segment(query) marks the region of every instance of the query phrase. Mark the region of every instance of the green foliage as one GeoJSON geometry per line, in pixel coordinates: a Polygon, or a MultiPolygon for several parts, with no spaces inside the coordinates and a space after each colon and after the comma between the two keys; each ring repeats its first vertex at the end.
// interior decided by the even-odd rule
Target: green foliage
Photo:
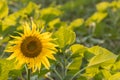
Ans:
{"type": "Polygon", "coordinates": [[[8,78],[9,72],[14,69],[16,69],[15,66],[16,66],[14,62],[13,61],[15,60],[12,60],[0,59],[0,79],[3,80],[7,80],[8,78]]]}
{"type": "Polygon", "coordinates": [[[119,80],[120,79],[119,74],[120,76],[120,73],[117,73],[113,75],[107,80],[119,80]]]}
{"type": "Polygon", "coordinates": [[[94,13],[89,19],[88,17],[88,20],[86,21],[86,25],[90,25],[89,26],[93,24],[91,23],[98,23],[102,21],[107,15],[107,13],[99,12],[94,13]]]}
{"type": "Polygon", "coordinates": [[[109,6],[110,8],[110,3],[106,1],[107,2],[103,1],[105,2],[102,2],[96,5],[97,10],[101,12],[106,11],[109,6]]]}
{"type": "Polygon", "coordinates": [[[7,16],[8,14],[8,6],[6,1],[5,0],[1,0],[0,3],[0,19],[1,19],[7,16]]]}
{"type": "MultiPolygon", "coordinates": [[[[18,24],[20,24],[20,19],[22,21],[22,19],[27,18],[27,16],[30,16],[30,15],[34,14],[35,11],[37,11],[38,8],[40,7],[34,3],[33,2],[30,2],[26,7],[12,14],[11,14],[5,18],[5,19],[2,21],[2,26],[4,26],[4,27],[2,27],[2,31],[4,31],[7,32],[7,30],[12,30],[10,28],[12,27],[13,29],[14,27],[16,28],[16,27],[18,27],[18,24]],[[6,24],[7,23],[7,24],[6,24]]],[[[9,32],[9,31],[8,32],[9,32]]]]}
{"type": "Polygon", "coordinates": [[[76,37],[74,32],[72,30],[68,29],[65,27],[61,27],[54,35],[55,38],[57,39],[56,42],[58,44],[60,48],[64,48],[66,46],[71,44],[75,41],[75,37],[76,37]]]}
{"type": "Polygon", "coordinates": [[[111,73],[107,70],[101,70],[102,73],[106,80],[110,78],[111,77],[111,73]]]}
{"type": "Polygon", "coordinates": [[[23,32],[23,26],[24,22],[30,22],[30,19],[32,19],[38,27],[40,30],[41,28],[43,32],[46,31],[53,33],[52,37],[56,39],[54,43],[59,46],[57,46],[57,54],[55,54],[56,59],[55,63],[54,61],[49,61],[51,62],[51,66],[50,70],[47,70],[42,66],[41,70],[31,74],[31,79],[36,80],[36,79],[45,80],[49,79],[50,80],[120,80],[120,54],[119,56],[120,50],[120,27],[119,29],[120,23],[120,0],[107,0],[103,1],[99,0],[53,0],[55,1],[49,0],[1,0],[0,3],[0,80],[16,80],[20,79],[22,80],[26,79],[27,74],[25,68],[17,69],[14,60],[9,60],[5,59],[10,55],[4,52],[4,51],[7,46],[8,41],[12,40],[12,38],[8,36],[13,35],[19,35],[14,32],[23,32]]]}
{"type": "Polygon", "coordinates": [[[81,26],[84,22],[85,21],[81,18],[79,18],[71,22],[69,27],[72,29],[74,29],[81,26]]]}
{"type": "Polygon", "coordinates": [[[41,16],[40,17],[47,22],[51,21],[53,19],[57,17],[55,16],[59,16],[63,13],[57,8],[49,7],[47,8],[46,8],[40,11],[41,16]]]}
{"type": "Polygon", "coordinates": [[[114,64],[115,59],[116,61],[117,56],[111,52],[110,52],[107,50],[98,46],[94,46],[96,47],[93,47],[87,50],[89,51],[89,52],[94,54],[95,55],[89,62],[88,66],[100,65],[101,64],[104,62],[109,61],[113,59],[112,63],[113,62],[114,64]]]}

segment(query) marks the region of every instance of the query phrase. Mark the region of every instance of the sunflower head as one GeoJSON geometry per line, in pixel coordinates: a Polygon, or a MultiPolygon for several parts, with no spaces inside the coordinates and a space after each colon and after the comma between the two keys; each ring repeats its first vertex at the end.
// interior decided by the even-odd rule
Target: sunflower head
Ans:
{"type": "Polygon", "coordinates": [[[53,43],[51,42],[55,40],[56,39],[51,38],[51,33],[47,32],[42,33],[37,29],[35,28],[37,28],[33,21],[32,20],[32,25],[33,26],[29,27],[28,23],[25,23],[23,29],[24,29],[24,33],[22,33],[24,34],[20,33],[19,32],[20,36],[11,36],[15,39],[14,40],[9,42],[10,46],[8,47],[6,51],[8,52],[12,52],[12,53],[8,59],[11,59],[16,58],[17,63],[19,66],[19,67],[23,65],[23,64],[27,64],[27,65],[30,70],[31,68],[33,72],[37,70],[37,69],[40,70],[41,66],[42,63],[45,67],[45,68],[49,69],[50,65],[49,60],[48,62],[48,58],[55,60],[55,57],[52,55],[56,53],[56,47],[55,49],[56,45],[53,43]]]}

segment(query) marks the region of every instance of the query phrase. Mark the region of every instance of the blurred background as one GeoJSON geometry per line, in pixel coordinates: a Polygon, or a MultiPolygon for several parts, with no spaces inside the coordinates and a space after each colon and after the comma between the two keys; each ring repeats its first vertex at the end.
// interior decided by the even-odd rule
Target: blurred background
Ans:
{"type": "Polygon", "coordinates": [[[5,48],[8,41],[8,40],[12,39],[8,36],[11,35],[15,35],[17,34],[13,32],[16,31],[21,32],[22,30],[21,24],[25,21],[29,21],[31,17],[33,18],[36,24],[40,27],[44,26],[46,31],[54,32],[55,31],[60,27],[63,26],[71,28],[76,34],[76,43],[84,44],[84,45],[89,47],[95,45],[99,45],[108,49],[116,54],[119,54],[120,52],[120,4],[119,6],[120,2],[119,0],[1,0],[0,3],[0,53],[1,57],[3,55],[3,51],[5,48]]]}

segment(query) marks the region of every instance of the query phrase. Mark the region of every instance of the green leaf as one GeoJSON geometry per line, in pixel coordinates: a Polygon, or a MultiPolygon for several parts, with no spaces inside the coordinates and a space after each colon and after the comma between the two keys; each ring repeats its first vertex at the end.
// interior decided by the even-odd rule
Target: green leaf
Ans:
{"type": "Polygon", "coordinates": [[[92,78],[101,71],[98,69],[98,66],[94,66],[92,67],[87,68],[85,73],[84,74],[84,75],[89,77],[92,78]]]}
{"type": "Polygon", "coordinates": [[[110,71],[103,69],[105,70],[101,70],[102,73],[105,78],[105,80],[109,80],[108,79],[111,75],[110,71]]]}
{"type": "Polygon", "coordinates": [[[101,72],[97,73],[93,78],[93,80],[102,80],[103,78],[103,76],[101,72]]]}
{"type": "Polygon", "coordinates": [[[97,10],[100,11],[106,11],[109,6],[110,8],[110,3],[106,1],[99,3],[96,5],[97,10]]]}
{"type": "Polygon", "coordinates": [[[9,76],[13,78],[17,78],[23,75],[21,73],[25,71],[21,70],[13,69],[15,70],[10,70],[9,72],[9,76]]]}
{"type": "Polygon", "coordinates": [[[98,46],[94,46],[94,47],[88,49],[88,51],[95,54],[95,55],[90,61],[88,65],[90,67],[91,66],[98,65],[105,62],[113,59],[115,61],[117,57],[117,55],[116,55],[104,48],[98,46]]]}
{"type": "Polygon", "coordinates": [[[77,57],[79,58],[75,58],[68,68],[68,69],[73,70],[79,70],[82,63],[82,57],[77,57]]]}
{"type": "Polygon", "coordinates": [[[110,70],[113,66],[115,62],[116,58],[112,58],[112,59],[106,61],[100,64],[100,67],[107,70],[110,70]]]}
{"type": "Polygon", "coordinates": [[[77,27],[79,27],[84,23],[84,19],[80,18],[76,19],[70,23],[70,28],[73,29],[77,27]]]}
{"type": "Polygon", "coordinates": [[[75,44],[70,47],[70,48],[73,54],[80,53],[84,53],[84,52],[87,48],[84,46],[79,44],[75,44]]]}
{"type": "Polygon", "coordinates": [[[63,13],[57,8],[59,7],[50,7],[42,9],[40,13],[42,18],[43,17],[46,15],[51,14],[52,14],[56,16],[59,16],[63,13]]]}
{"type": "Polygon", "coordinates": [[[120,56],[119,54],[116,60],[116,61],[120,61],[120,56]]]}
{"type": "Polygon", "coordinates": [[[72,54],[72,58],[81,57],[83,57],[83,53],[85,52],[87,48],[84,46],[79,44],[75,44],[71,46],[70,49],[72,52],[71,56],[72,54]]]}
{"type": "Polygon", "coordinates": [[[49,22],[48,24],[50,28],[54,28],[54,25],[58,23],[60,23],[60,19],[58,18],[56,19],[55,19],[49,22]]]}
{"type": "Polygon", "coordinates": [[[7,80],[8,79],[8,75],[11,70],[15,69],[15,67],[14,60],[12,60],[0,59],[0,80],[7,80]]]}
{"type": "Polygon", "coordinates": [[[65,27],[61,27],[58,31],[57,30],[53,36],[57,39],[56,42],[59,46],[61,48],[63,48],[68,45],[72,44],[75,40],[76,36],[74,32],[71,30],[65,27]]]}
{"type": "Polygon", "coordinates": [[[116,9],[120,9],[120,4],[119,6],[120,2],[119,0],[117,1],[112,1],[111,3],[111,7],[113,7],[116,12],[116,9]]]}
{"type": "Polygon", "coordinates": [[[0,19],[1,19],[7,16],[8,14],[8,6],[6,0],[1,0],[0,3],[0,19]]]}
{"type": "Polygon", "coordinates": [[[70,49],[72,52],[72,56],[73,60],[70,64],[68,68],[68,69],[73,70],[79,70],[81,66],[82,62],[83,54],[86,50],[87,48],[84,46],[79,44],[75,44],[71,46],[70,49]]]}
{"type": "Polygon", "coordinates": [[[83,76],[81,76],[76,80],[87,80],[87,78],[83,76]]]}
{"type": "MultiPolygon", "coordinates": [[[[34,73],[37,75],[38,75],[39,78],[43,78],[45,75],[46,74],[50,71],[46,69],[41,69],[41,71],[39,72],[34,73]]],[[[46,77],[47,77],[47,76],[46,75],[46,77]]]]}
{"type": "Polygon", "coordinates": [[[16,12],[11,14],[5,18],[2,22],[2,31],[6,30],[7,28],[7,30],[12,28],[10,27],[14,27],[18,25],[16,24],[20,23],[18,22],[20,19],[21,18],[25,18],[28,16],[26,15],[31,15],[35,10],[39,9],[39,6],[36,4],[32,2],[31,2],[24,8],[23,8],[20,10],[16,12]],[[6,25],[6,23],[7,23],[7,24],[6,25]]]}
{"type": "Polygon", "coordinates": [[[88,51],[85,51],[84,56],[84,58],[88,61],[92,58],[94,57],[92,56],[96,56],[94,54],[88,51]]]}
{"type": "Polygon", "coordinates": [[[40,11],[40,18],[41,18],[47,22],[45,23],[48,23],[54,19],[58,16],[60,16],[62,13],[62,11],[60,11],[59,7],[55,6],[57,7],[51,7],[45,8],[40,11]]]}
{"type": "Polygon", "coordinates": [[[107,30],[109,29],[106,27],[109,27],[106,23],[102,22],[98,24],[95,25],[98,27],[95,28],[94,35],[96,37],[101,37],[107,33],[109,32],[107,30]],[[102,27],[101,28],[101,26],[102,26],[102,27]]]}
{"type": "Polygon", "coordinates": [[[115,63],[114,64],[112,68],[112,70],[117,71],[119,71],[120,69],[120,55],[118,55],[118,56],[115,63]]]}
{"type": "Polygon", "coordinates": [[[108,13],[104,12],[105,13],[101,12],[95,12],[93,15],[86,20],[86,25],[90,26],[91,25],[95,23],[100,23],[106,16],[107,18],[108,13]]]}
{"type": "Polygon", "coordinates": [[[108,80],[120,80],[120,72],[117,73],[111,76],[108,80]]]}
{"type": "Polygon", "coordinates": [[[56,18],[52,20],[48,23],[48,28],[47,26],[48,29],[46,30],[54,30],[58,29],[62,26],[66,26],[67,24],[66,23],[61,21],[60,18],[56,18]]]}

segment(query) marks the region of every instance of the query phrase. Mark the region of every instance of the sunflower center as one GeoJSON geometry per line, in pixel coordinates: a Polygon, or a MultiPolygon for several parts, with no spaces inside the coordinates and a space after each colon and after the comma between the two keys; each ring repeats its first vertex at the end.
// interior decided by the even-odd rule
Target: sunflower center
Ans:
{"type": "Polygon", "coordinates": [[[35,41],[31,41],[27,46],[27,49],[30,51],[34,51],[37,47],[37,45],[35,41]]]}
{"type": "Polygon", "coordinates": [[[30,37],[26,37],[22,42],[21,45],[20,49],[21,47],[21,51],[25,57],[33,58],[38,56],[40,53],[42,49],[42,45],[40,40],[39,39],[39,38],[31,36],[28,36],[30,37]]]}

